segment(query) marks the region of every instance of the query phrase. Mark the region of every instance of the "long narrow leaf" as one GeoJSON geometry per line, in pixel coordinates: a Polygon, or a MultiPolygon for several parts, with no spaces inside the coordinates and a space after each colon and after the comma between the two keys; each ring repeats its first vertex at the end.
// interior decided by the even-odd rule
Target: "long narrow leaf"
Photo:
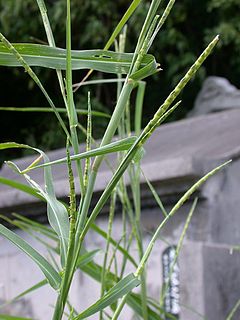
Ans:
{"type": "Polygon", "coordinates": [[[131,292],[134,288],[140,284],[140,281],[133,275],[135,274],[129,274],[129,275],[122,279],[112,288],[100,299],[94,304],[79,315],[73,319],[76,320],[84,319],[96,313],[117,301],[121,297],[129,292],[131,292]]]}
{"type": "Polygon", "coordinates": [[[55,269],[50,265],[46,259],[42,256],[24,240],[13,232],[8,229],[2,225],[0,223],[0,234],[1,234],[10,241],[18,247],[25,253],[37,264],[44,274],[52,287],[57,290],[60,286],[61,280],[61,278],[55,269]]]}
{"type": "Polygon", "coordinates": [[[2,306],[0,306],[0,309],[5,306],[10,304],[19,299],[24,297],[26,295],[39,289],[47,284],[48,284],[48,283],[47,279],[44,279],[33,286],[22,292],[12,299],[8,301],[2,306]]]}
{"type": "MultiPolygon", "coordinates": [[[[51,108],[39,107],[0,107],[0,111],[19,112],[41,112],[48,113],[48,112],[52,113],[55,111],[51,108]]],[[[91,112],[92,116],[103,117],[110,118],[110,115],[106,113],[92,110],[91,112]]],[[[81,115],[87,115],[88,113],[88,111],[83,109],[76,109],[76,112],[81,115]]],[[[67,112],[65,108],[56,108],[56,110],[60,113],[65,113],[67,112]]]]}
{"type": "MultiPolygon", "coordinates": [[[[99,155],[103,155],[116,152],[128,150],[133,144],[136,140],[136,137],[129,137],[124,139],[113,142],[105,146],[104,146],[88,151],[76,155],[70,156],[71,161],[82,159],[86,159],[92,157],[98,156],[99,155]]],[[[68,160],[65,156],[64,158],[49,162],[44,163],[44,164],[33,166],[28,169],[27,169],[22,172],[27,172],[33,169],[50,166],[52,165],[64,163],[68,160]]]]}
{"type": "MultiPolygon", "coordinates": [[[[69,227],[68,213],[66,207],[59,201],[57,199],[54,192],[52,175],[50,166],[44,169],[45,188],[47,189],[45,191],[35,182],[26,174],[23,174],[30,186],[34,188],[47,203],[47,209],[48,219],[51,226],[58,235],[60,240],[61,252],[61,258],[62,266],[64,266],[67,254],[69,227]]],[[[11,142],[7,143],[0,143],[0,149],[17,148],[24,148],[31,149],[39,153],[43,158],[45,162],[49,162],[49,160],[45,153],[40,150],[36,148],[31,147],[27,145],[11,142]]],[[[7,164],[13,168],[17,173],[22,174],[21,170],[12,162],[8,161],[7,164]]]]}
{"type": "Polygon", "coordinates": [[[2,314],[0,314],[0,320],[31,320],[33,319],[27,318],[13,316],[2,314]]]}
{"type": "MultiPolygon", "coordinates": [[[[101,281],[102,267],[97,264],[93,262],[92,262],[80,267],[82,268],[79,268],[85,273],[98,282],[101,283],[101,281]]],[[[127,298],[126,302],[138,315],[142,316],[141,298],[139,294],[131,293],[130,293],[127,298]]],[[[115,283],[116,279],[116,275],[110,272],[109,271],[106,275],[106,280],[107,286],[111,286],[115,283]]],[[[162,320],[159,316],[159,314],[154,312],[148,305],[148,310],[149,320],[162,320]]],[[[118,281],[120,280],[119,278],[118,281]]]]}
{"type": "Polygon", "coordinates": [[[142,0],[134,0],[129,7],[122,18],[119,22],[117,26],[114,30],[108,41],[104,47],[104,50],[106,50],[110,48],[110,47],[113,43],[116,38],[121,31],[123,27],[134,12],[137,8],[142,0]]]}
{"type": "Polygon", "coordinates": [[[58,241],[58,238],[56,232],[51,228],[36,221],[34,221],[26,217],[16,213],[12,213],[12,215],[18,220],[16,221],[22,222],[30,229],[32,229],[51,239],[51,240],[58,241]]]}
{"type": "Polygon", "coordinates": [[[226,162],[210,171],[194,184],[180,199],[174,206],[171,210],[168,215],[161,223],[158,227],[153,236],[145,252],[135,273],[135,275],[140,275],[144,269],[144,267],[152,251],[154,245],[160,232],[164,226],[171,217],[176,214],[176,213],[179,209],[189,198],[196,190],[212,176],[222,169],[232,161],[230,160],[226,162]]]}
{"type": "MultiPolygon", "coordinates": [[[[131,63],[134,55],[130,53],[119,53],[103,50],[88,50],[84,51],[72,50],[71,53],[72,61],[72,70],[87,69],[92,69],[103,72],[110,73],[116,73],[127,74],[129,71],[131,63]]],[[[17,43],[12,45],[23,58],[29,66],[37,66],[61,70],[66,70],[66,50],[61,48],[55,48],[45,45],[31,44],[17,43]]],[[[156,72],[158,67],[154,57],[148,53],[143,58],[140,68],[145,70],[141,73],[138,73],[137,81],[156,72]]],[[[0,66],[12,66],[18,67],[22,65],[8,49],[2,44],[0,44],[0,66]]]]}
{"type": "Polygon", "coordinates": [[[240,298],[236,303],[235,305],[227,317],[226,320],[232,320],[235,314],[239,308],[240,306],[240,298]]]}
{"type": "Polygon", "coordinates": [[[0,183],[6,185],[7,185],[13,188],[24,192],[25,193],[26,193],[42,200],[43,200],[43,197],[37,193],[35,189],[26,185],[22,183],[20,183],[14,180],[9,179],[2,177],[0,177],[0,183]]]}
{"type": "MultiPolygon", "coordinates": [[[[26,290],[22,292],[15,297],[9,301],[8,301],[3,305],[4,306],[8,305],[17,300],[24,297],[29,294],[42,287],[46,285],[49,282],[45,279],[44,279],[26,290]]],[[[96,255],[101,251],[99,250],[92,250],[94,251],[84,253],[79,259],[78,263],[78,267],[80,268],[84,266],[93,260],[96,255]]],[[[2,306],[1,305],[0,308],[1,309],[2,306]]],[[[1,317],[0,319],[1,320],[1,317]]]]}
{"type": "Polygon", "coordinates": [[[142,169],[141,171],[143,176],[146,181],[149,188],[152,193],[153,196],[160,209],[165,217],[167,216],[167,211],[166,211],[160,198],[155,189],[149,180],[144,173],[142,169]]]}

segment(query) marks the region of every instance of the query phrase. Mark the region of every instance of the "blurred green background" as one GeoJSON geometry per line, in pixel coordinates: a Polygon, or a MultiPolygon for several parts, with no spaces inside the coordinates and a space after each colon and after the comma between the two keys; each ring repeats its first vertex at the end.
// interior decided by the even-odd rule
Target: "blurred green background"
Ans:
{"type": "MultiPolygon", "coordinates": [[[[187,70],[208,43],[216,34],[220,34],[221,40],[214,54],[210,56],[204,66],[183,92],[182,96],[183,104],[170,120],[182,119],[192,107],[203,80],[209,75],[215,75],[227,77],[235,85],[240,87],[240,0],[183,0],[177,1],[169,19],[158,36],[150,52],[155,55],[157,61],[161,63],[162,72],[147,80],[147,92],[144,102],[143,125],[147,122],[157,107],[187,70]]],[[[72,6],[72,49],[81,49],[102,48],[116,25],[130,4],[131,0],[71,0],[72,6]]],[[[13,141],[30,144],[48,150],[65,146],[65,138],[53,114],[39,113],[14,113],[1,111],[0,122],[0,131],[1,141],[13,141]]],[[[35,0],[0,0],[0,31],[12,42],[47,42],[37,5],[35,0]]],[[[10,69],[0,67],[0,79],[1,107],[48,107],[47,102],[33,82],[21,68],[10,69]]],[[[103,85],[105,86],[83,87],[75,94],[76,105],[80,108],[87,108],[87,90],[91,91],[93,109],[112,113],[116,100],[116,90],[115,85],[103,85]]],[[[65,48],[65,0],[46,0],[49,16],[57,45],[65,48]]],[[[126,51],[133,51],[150,1],[144,0],[128,24],[126,51]]],[[[54,71],[35,68],[42,82],[58,107],[63,105],[54,71]]],[[[106,125],[106,120],[94,117],[94,138],[100,137],[106,125]]],[[[87,71],[76,71],[74,75],[74,81],[79,82],[87,71]]],[[[95,72],[91,78],[113,77],[95,72]]],[[[0,161],[10,155],[1,153],[0,161]]],[[[81,123],[85,125],[86,117],[81,117],[81,123]]],[[[161,6],[162,11],[167,2],[163,0],[161,6]]]]}

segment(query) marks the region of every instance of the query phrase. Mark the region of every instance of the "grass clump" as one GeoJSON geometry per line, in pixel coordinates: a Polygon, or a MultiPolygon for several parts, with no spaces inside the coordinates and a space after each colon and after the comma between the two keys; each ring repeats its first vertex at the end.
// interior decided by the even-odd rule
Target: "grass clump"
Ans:
{"type": "MultiPolygon", "coordinates": [[[[152,0],[133,53],[124,53],[127,31],[125,25],[142,1],[134,0],[113,32],[103,50],[76,51],[71,49],[71,0],[66,0],[66,49],[57,48],[55,42],[44,1],[37,0],[49,45],[23,44],[12,44],[0,33],[0,65],[15,67],[22,66],[42,92],[56,116],[66,137],[66,158],[51,162],[43,151],[30,146],[16,143],[0,143],[0,149],[21,148],[30,149],[39,153],[39,157],[28,168],[20,169],[12,162],[8,162],[9,166],[20,175],[24,176],[30,187],[27,187],[8,181],[14,187],[30,193],[46,202],[48,219],[51,229],[18,215],[11,223],[27,232],[36,231],[55,242],[55,246],[48,249],[60,255],[60,266],[49,262],[26,242],[1,224],[0,233],[27,254],[41,269],[45,279],[35,286],[20,295],[21,296],[47,284],[57,291],[58,296],[55,305],[52,319],[61,320],[68,307],[68,318],[77,320],[87,318],[99,312],[99,319],[118,319],[126,302],[142,320],[164,318],[164,311],[158,303],[156,309],[149,303],[146,276],[146,265],[155,242],[164,226],[202,183],[222,168],[226,163],[216,168],[207,174],[189,189],[176,204],[169,213],[165,211],[159,198],[149,182],[150,188],[164,215],[164,219],[157,229],[145,251],[143,244],[143,238],[141,230],[141,204],[140,191],[141,157],[144,156],[143,147],[154,131],[179,105],[181,101],[175,102],[180,93],[211,53],[218,41],[218,36],[214,38],[157,110],[145,128],[141,132],[141,118],[145,84],[144,79],[160,71],[160,66],[148,51],[170,13],[175,1],[170,0],[162,16],[157,15],[161,0],[152,0]],[[80,69],[90,69],[84,81],[96,70],[116,74],[117,92],[117,101],[100,144],[92,148],[95,142],[92,136],[92,117],[95,113],[91,106],[90,93],[88,97],[88,115],[87,128],[82,128],[79,124],[79,110],[75,107],[72,72],[80,69]],[[85,310],[77,312],[69,300],[69,292],[76,269],[80,269],[101,283],[101,291],[99,299],[85,310]],[[117,153],[118,165],[105,189],[92,210],[91,206],[95,183],[99,169],[108,153],[117,153]],[[56,106],[33,69],[36,66],[55,69],[62,95],[63,109],[56,106]],[[60,202],[55,195],[51,166],[66,162],[68,168],[70,204],[60,202]],[[84,239],[91,228],[106,239],[106,251],[102,265],[95,264],[94,258],[98,250],[88,252],[84,246],[84,239]],[[123,240],[118,243],[113,239],[112,230],[116,199],[120,199],[123,209],[123,240]],[[100,229],[94,223],[101,210],[110,198],[109,222],[107,232],[100,229]],[[116,267],[122,272],[113,272],[111,266],[115,258],[110,256],[110,245],[115,246],[114,253],[119,252],[123,255],[122,263],[116,267]],[[129,105],[133,90],[137,90],[134,127],[131,128],[129,105]],[[31,170],[44,170],[45,189],[31,179],[31,170]],[[77,182],[80,188],[80,201],[77,203],[72,167],[74,161],[77,169],[77,182]],[[129,174],[133,196],[133,204],[130,200],[123,177],[125,173],[129,174]],[[86,135],[86,151],[81,152],[79,148],[79,134],[86,135]],[[133,259],[130,249],[134,239],[137,243],[138,260],[133,259]],[[60,114],[64,109],[69,122],[67,127],[60,114]],[[133,267],[132,272],[126,275],[126,263],[131,263],[133,267]],[[126,220],[131,224],[130,236],[126,231],[126,220]],[[133,288],[140,286],[140,294],[132,293],[133,288]],[[115,142],[111,141],[117,131],[120,139],[115,142]],[[116,52],[109,51],[115,42],[116,52]],[[74,155],[70,156],[69,147],[73,148],[74,155]],[[107,307],[111,308],[106,312],[107,307]]],[[[194,203],[178,246],[177,255],[196,204],[194,203]]]]}

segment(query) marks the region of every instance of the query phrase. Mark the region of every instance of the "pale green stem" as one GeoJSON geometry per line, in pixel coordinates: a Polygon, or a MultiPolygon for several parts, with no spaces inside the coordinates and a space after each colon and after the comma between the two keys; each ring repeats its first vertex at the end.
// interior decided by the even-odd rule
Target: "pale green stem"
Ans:
{"type": "Polygon", "coordinates": [[[229,315],[227,316],[226,320],[232,320],[233,318],[233,317],[240,306],[240,299],[239,299],[232,310],[231,311],[229,315]]]}
{"type": "Polygon", "coordinates": [[[158,8],[160,4],[161,0],[153,0],[151,3],[149,10],[140,34],[139,36],[137,45],[135,50],[134,57],[130,70],[131,74],[132,72],[135,68],[136,59],[137,59],[141,49],[143,47],[144,43],[145,40],[148,34],[149,28],[151,26],[155,16],[158,8]]]}
{"type": "Polygon", "coordinates": [[[150,42],[149,40],[149,44],[148,48],[150,48],[156,36],[162,27],[170,13],[173,6],[175,2],[175,0],[170,0],[166,8],[163,13],[157,26],[155,31],[152,36],[150,42]]]}
{"type": "MultiPolygon", "coordinates": [[[[142,235],[141,226],[141,205],[140,182],[140,160],[129,166],[130,178],[135,210],[135,222],[138,236],[137,240],[139,259],[141,260],[144,252],[143,251],[142,235]]],[[[135,134],[140,136],[141,130],[141,123],[142,115],[143,101],[145,89],[145,82],[139,82],[138,86],[138,90],[136,99],[135,110],[135,134]]],[[[147,296],[146,273],[146,269],[141,276],[141,295],[142,309],[143,319],[146,320],[148,319],[147,302],[147,296]]]]}
{"type": "MultiPolygon", "coordinates": [[[[225,166],[231,162],[232,161],[227,161],[227,162],[219,166],[211,171],[203,177],[190,188],[181,198],[175,205],[172,209],[169,214],[161,223],[155,232],[151,240],[148,245],[148,246],[136,271],[135,274],[136,277],[141,277],[145,269],[145,266],[148,260],[153,248],[156,241],[159,236],[159,234],[162,229],[168,221],[189,198],[205,181],[215,174],[225,166]]],[[[121,311],[125,303],[125,300],[123,304],[124,297],[120,303],[121,307],[121,311]]]]}
{"type": "Polygon", "coordinates": [[[122,299],[114,313],[114,314],[112,318],[112,320],[117,320],[126,302],[128,294],[126,294],[122,299]]]}
{"type": "Polygon", "coordinates": [[[167,283],[163,286],[163,289],[160,298],[160,304],[159,302],[160,309],[163,305],[164,299],[167,291],[169,287],[170,282],[174,268],[175,265],[177,261],[180,251],[182,247],[185,236],[191,220],[197,204],[198,199],[196,197],[190,209],[190,210],[186,221],[182,232],[179,240],[177,246],[174,258],[171,267],[170,265],[170,270],[168,275],[168,279],[167,283]]]}
{"type": "MultiPolygon", "coordinates": [[[[72,85],[72,73],[71,50],[71,5],[70,0],[67,0],[67,8],[66,31],[66,36],[67,58],[66,79],[67,97],[67,101],[69,120],[70,129],[73,149],[75,154],[79,154],[79,144],[77,132],[78,119],[74,103],[72,85]]],[[[77,160],[76,165],[80,184],[81,194],[84,198],[85,191],[81,161],[77,160]]]]}
{"type": "MultiPolygon", "coordinates": [[[[36,0],[41,14],[44,26],[47,37],[48,42],[51,47],[56,47],[55,40],[52,31],[50,23],[48,18],[46,4],[45,6],[44,0],[36,0]]],[[[67,102],[64,85],[64,83],[61,70],[56,70],[57,75],[60,87],[65,106],[68,112],[67,102]]]]}
{"type": "Polygon", "coordinates": [[[69,278],[69,270],[71,270],[75,245],[76,223],[76,196],[74,182],[74,178],[72,170],[69,149],[69,145],[67,142],[67,160],[69,177],[70,193],[70,198],[69,215],[70,220],[69,241],[68,250],[67,255],[66,264],[63,277],[61,284],[60,291],[56,304],[53,317],[53,320],[60,320],[62,317],[68,296],[69,287],[71,282],[71,278],[69,278]]]}
{"type": "MultiPolygon", "coordinates": [[[[86,152],[90,151],[91,149],[91,144],[92,130],[92,126],[91,107],[91,101],[90,92],[88,92],[88,110],[87,127],[86,146],[86,152]]],[[[85,190],[87,186],[90,169],[91,163],[91,158],[87,158],[85,161],[84,178],[84,184],[85,190]]]]}
{"type": "MultiPolygon", "coordinates": [[[[114,215],[115,210],[116,194],[116,190],[112,195],[109,213],[108,229],[107,240],[104,257],[102,269],[101,278],[101,297],[104,295],[105,289],[106,288],[105,281],[106,270],[108,255],[110,247],[110,239],[112,235],[112,230],[114,215]]],[[[103,316],[103,311],[101,311],[100,314],[100,320],[102,320],[103,316]]]]}
{"type": "MultiPolygon", "coordinates": [[[[99,147],[104,146],[110,143],[118,125],[120,119],[125,108],[127,102],[132,91],[134,86],[132,82],[127,82],[124,86],[112,116],[101,143],[99,147]]],[[[79,236],[83,229],[86,219],[89,208],[95,182],[98,170],[101,163],[105,156],[98,156],[93,163],[85,198],[79,219],[77,234],[76,238],[78,242],[79,236]]]]}
{"type": "Polygon", "coordinates": [[[155,232],[146,250],[141,262],[140,263],[135,273],[136,276],[140,276],[148,259],[150,255],[154,245],[159,235],[159,233],[164,226],[167,222],[178,210],[189,198],[205,181],[215,174],[225,166],[231,162],[231,160],[230,160],[212,170],[192,186],[174,206],[171,210],[167,217],[166,216],[155,232]]]}
{"type": "Polygon", "coordinates": [[[142,169],[141,172],[146,181],[149,188],[152,193],[153,196],[161,211],[165,217],[167,216],[167,212],[163,205],[163,204],[159,196],[153,186],[148,179],[144,173],[142,169]]]}

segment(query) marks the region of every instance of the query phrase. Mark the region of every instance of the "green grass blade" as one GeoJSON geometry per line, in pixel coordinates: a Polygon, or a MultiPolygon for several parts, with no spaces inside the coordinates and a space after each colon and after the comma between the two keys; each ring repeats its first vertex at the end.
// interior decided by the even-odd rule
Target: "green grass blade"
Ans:
{"type": "Polygon", "coordinates": [[[149,43],[149,45],[148,47],[150,48],[155,38],[159,31],[162,27],[170,13],[173,6],[175,2],[175,0],[170,0],[168,3],[168,4],[162,15],[154,32],[149,43]]]}
{"type": "Polygon", "coordinates": [[[129,7],[122,18],[119,22],[115,29],[114,30],[112,34],[104,47],[104,51],[105,50],[109,49],[111,45],[112,45],[114,41],[117,37],[126,23],[135,11],[139,5],[142,0],[134,0],[129,7]]]}
{"type": "Polygon", "coordinates": [[[17,182],[14,180],[9,179],[2,177],[0,177],[0,183],[6,185],[7,185],[13,188],[24,192],[32,196],[40,199],[43,200],[43,197],[37,193],[35,189],[24,184],[17,182]]]}
{"type": "Polygon", "coordinates": [[[34,320],[30,318],[26,318],[13,316],[2,314],[0,314],[0,320],[34,320]]]}
{"type": "Polygon", "coordinates": [[[140,282],[133,274],[129,274],[129,275],[122,279],[112,288],[100,299],[94,304],[79,315],[73,319],[76,320],[84,319],[102,310],[108,306],[112,304],[120,298],[129,292],[131,292],[134,288],[140,284],[140,282]]]}
{"type": "Polygon", "coordinates": [[[36,0],[37,3],[41,14],[43,23],[45,28],[46,33],[49,44],[53,47],[55,47],[55,42],[51,27],[48,17],[47,13],[47,9],[44,1],[42,0],[36,0]]]}
{"type": "MultiPolygon", "coordinates": [[[[70,156],[71,161],[74,161],[80,159],[86,159],[92,157],[105,155],[111,153],[128,150],[133,144],[135,142],[136,138],[136,137],[132,136],[134,137],[130,137],[122,139],[104,146],[81,153],[77,155],[70,156]]],[[[51,166],[52,165],[64,163],[68,160],[65,156],[64,158],[49,162],[44,163],[44,164],[33,166],[22,171],[24,173],[34,169],[51,166]]]]}
{"type": "Polygon", "coordinates": [[[126,79],[124,78],[116,78],[108,79],[100,78],[102,79],[98,79],[86,81],[78,83],[73,84],[73,86],[74,88],[82,86],[92,85],[99,84],[99,85],[113,83],[124,83],[126,79]]]}
{"type": "Polygon", "coordinates": [[[235,314],[239,308],[240,306],[240,298],[236,303],[235,305],[227,317],[226,320],[232,320],[235,314]]]}
{"type": "Polygon", "coordinates": [[[139,275],[141,274],[148,259],[150,255],[156,240],[160,232],[169,219],[175,214],[178,210],[189,198],[196,190],[212,176],[215,174],[232,161],[230,160],[217,167],[208,173],[195,183],[181,198],[175,205],[171,210],[168,215],[162,222],[157,229],[149,244],[141,261],[135,273],[135,275],[139,275]]]}
{"type": "Polygon", "coordinates": [[[19,248],[26,254],[37,264],[44,274],[49,282],[50,285],[56,290],[60,287],[61,279],[61,278],[55,269],[50,265],[46,259],[42,256],[34,249],[24,240],[13,232],[7,229],[7,228],[0,224],[0,234],[6,238],[14,244],[19,248]]]}
{"type": "Polygon", "coordinates": [[[163,305],[163,304],[168,288],[169,290],[170,280],[171,278],[174,270],[174,266],[176,265],[179,254],[182,247],[185,236],[190,223],[192,218],[193,214],[195,211],[197,204],[198,198],[195,198],[195,199],[191,207],[189,212],[185,223],[179,240],[177,246],[174,258],[173,257],[173,261],[170,267],[170,270],[168,274],[168,280],[166,284],[162,287],[162,290],[160,298],[160,309],[163,305]]]}
{"type": "MultiPolygon", "coordinates": [[[[92,151],[91,150],[92,130],[92,120],[91,103],[91,99],[90,92],[88,92],[88,112],[87,125],[86,148],[86,152],[92,151]]],[[[90,170],[91,163],[91,159],[89,158],[88,157],[85,161],[84,176],[84,184],[86,190],[87,186],[90,170]]]]}
{"type": "MultiPolygon", "coordinates": [[[[23,174],[21,170],[12,162],[6,162],[13,170],[19,174],[22,174],[30,185],[32,187],[44,198],[47,203],[47,209],[48,219],[51,226],[58,235],[60,240],[61,252],[61,257],[62,265],[64,266],[66,260],[67,254],[68,241],[69,229],[69,224],[68,213],[66,207],[59,201],[57,199],[54,192],[52,175],[50,166],[45,168],[44,169],[45,191],[35,182],[26,174],[23,174]]],[[[40,150],[36,148],[31,147],[27,145],[10,142],[8,143],[0,143],[0,149],[17,148],[26,148],[31,149],[39,153],[45,162],[49,162],[49,160],[45,153],[40,150]]],[[[31,168],[31,164],[29,167],[31,168]]]]}
{"type": "MultiPolygon", "coordinates": [[[[112,320],[116,320],[118,319],[121,312],[126,302],[128,294],[127,294],[125,295],[124,295],[122,299],[118,305],[112,317],[112,320]]],[[[145,315],[144,314],[143,319],[145,319],[145,315]]]]}
{"type": "MultiPolygon", "coordinates": [[[[133,56],[131,53],[118,53],[110,51],[100,50],[87,50],[85,51],[71,50],[71,55],[72,59],[71,68],[73,70],[88,69],[93,69],[99,71],[108,73],[123,74],[127,74],[129,71],[133,56]]],[[[28,72],[29,70],[29,66],[38,66],[48,68],[66,70],[66,62],[67,52],[65,49],[49,47],[51,46],[32,44],[22,44],[20,43],[11,45],[9,42],[10,47],[16,51],[25,62],[25,66],[28,72]]],[[[23,61],[16,58],[14,54],[4,45],[0,43],[0,66],[7,66],[16,67],[23,66],[23,61]]],[[[149,54],[144,56],[139,69],[148,67],[147,72],[141,74],[141,78],[156,72],[158,66],[153,56],[149,54]]]]}
{"type": "Polygon", "coordinates": [[[0,309],[6,306],[11,304],[19,299],[23,298],[26,295],[30,293],[35,291],[49,283],[48,282],[47,279],[44,279],[33,286],[31,287],[19,294],[17,296],[3,304],[3,305],[0,306],[0,309]]]}
{"type": "Polygon", "coordinates": [[[165,217],[167,216],[167,212],[164,207],[160,198],[155,189],[151,183],[142,170],[141,171],[143,176],[146,181],[149,188],[152,193],[153,196],[160,209],[165,217]]]}
{"type": "MultiPolygon", "coordinates": [[[[113,246],[118,248],[118,251],[120,251],[136,268],[137,264],[133,257],[131,256],[127,250],[126,250],[121,246],[111,237],[109,239],[110,242],[113,246]]],[[[108,238],[107,233],[105,231],[95,224],[92,224],[91,227],[92,231],[93,230],[101,236],[106,239],[108,238]]]]}
{"type": "Polygon", "coordinates": [[[29,225],[24,222],[14,219],[10,219],[7,217],[3,215],[0,215],[1,220],[2,219],[11,225],[12,225],[22,230],[26,233],[27,233],[32,237],[35,239],[40,243],[42,243],[45,247],[50,249],[55,250],[55,247],[53,247],[47,242],[42,239],[42,237],[38,237],[34,231],[36,231],[35,228],[29,228],[29,225]]]}
{"type": "MultiPolygon", "coordinates": [[[[0,111],[7,111],[12,112],[10,111],[17,112],[41,112],[46,113],[44,112],[49,112],[53,113],[55,111],[51,108],[39,107],[0,107],[0,111]]],[[[101,117],[110,118],[110,115],[106,113],[92,110],[91,112],[92,116],[101,117]]],[[[76,109],[76,113],[80,115],[88,115],[88,111],[84,109],[76,109]]],[[[56,110],[60,113],[65,113],[68,111],[64,108],[56,108],[56,110]]]]}
{"type": "MultiPolygon", "coordinates": [[[[91,262],[91,263],[85,265],[81,267],[82,271],[93,279],[100,283],[101,283],[101,281],[102,267],[99,265],[95,263],[91,262]]],[[[142,313],[141,298],[139,294],[131,293],[130,293],[127,298],[126,302],[136,313],[137,314],[142,317],[142,313]]],[[[120,280],[118,277],[116,280],[116,275],[109,271],[106,275],[106,284],[109,288],[113,286],[115,282],[120,280]]],[[[164,320],[159,317],[159,314],[155,312],[148,306],[148,310],[149,320],[164,320]]]]}
{"type": "Polygon", "coordinates": [[[34,229],[34,231],[36,231],[56,242],[57,240],[58,242],[58,237],[54,230],[51,228],[46,226],[41,223],[34,221],[26,217],[16,213],[12,213],[13,216],[19,221],[23,222],[27,228],[28,227],[30,229],[34,229]]]}
{"type": "Polygon", "coordinates": [[[97,254],[101,252],[100,248],[89,252],[86,252],[80,256],[77,263],[77,267],[80,268],[81,268],[90,262],[93,261],[93,260],[97,254]]]}
{"type": "Polygon", "coordinates": [[[135,134],[138,135],[140,134],[141,130],[142,111],[143,106],[144,94],[145,94],[146,82],[140,81],[138,85],[137,96],[136,95],[135,111],[134,124],[135,134]]]}
{"type": "MultiPolygon", "coordinates": [[[[55,42],[55,41],[51,27],[48,17],[47,10],[44,0],[36,0],[39,8],[44,26],[48,41],[49,45],[52,47],[56,47],[55,42]]],[[[65,91],[64,83],[62,74],[61,70],[56,70],[59,83],[61,91],[66,108],[67,106],[67,101],[65,91]]]]}
{"type": "Polygon", "coordinates": [[[31,147],[27,145],[23,144],[21,144],[13,142],[3,142],[5,143],[0,143],[0,150],[3,150],[11,148],[26,148],[31,149],[31,147]]]}
{"type": "MultiPolygon", "coordinates": [[[[66,55],[66,81],[67,103],[66,105],[68,112],[69,123],[71,135],[71,140],[74,152],[74,154],[79,154],[79,143],[77,131],[78,119],[75,106],[73,94],[72,81],[72,62],[71,39],[71,4],[70,0],[66,1],[67,6],[66,29],[66,49],[67,47],[66,55]]],[[[83,198],[85,193],[85,188],[84,184],[81,160],[77,158],[76,165],[80,186],[81,197],[83,198]]]]}

